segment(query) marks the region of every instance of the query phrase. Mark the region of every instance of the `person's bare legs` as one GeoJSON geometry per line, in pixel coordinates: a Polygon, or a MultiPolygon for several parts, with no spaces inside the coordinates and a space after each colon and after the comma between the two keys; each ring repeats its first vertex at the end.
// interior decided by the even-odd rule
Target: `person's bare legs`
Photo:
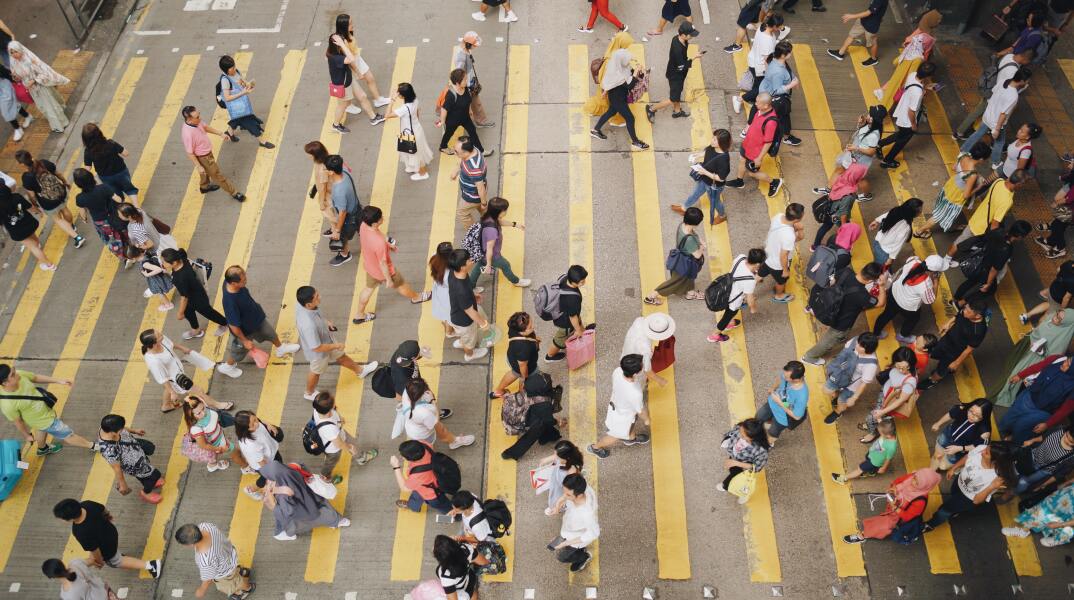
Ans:
{"type": "Polygon", "coordinates": [[[853,43],[855,38],[850,36],[848,36],[845,40],[840,48],[839,47],[838,53],[843,56],[846,55],[849,48],[853,43]]]}
{"type": "Polygon", "coordinates": [[[21,241],[24,246],[30,250],[34,257],[38,260],[41,265],[53,265],[53,264],[44,253],[36,234],[28,237],[21,241]]]}
{"type": "Polygon", "coordinates": [[[364,81],[369,90],[370,95],[374,98],[378,98],[382,97],[371,69],[359,78],[364,81]]]}
{"type": "Polygon", "coordinates": [[[230,455],[231,461],[238,464],[242,468],[246,468],[250,465],[248,463],[242,454],[237,443],[234,448],[230,455]]]}
{"type": "Polygon", "coordinates": [[[506,392],[506,388],[514,383],[518,378],[513,371],[508,371],[503,376],[494,390],[494,392],[497,396],[501,396],[506,392]]]}
{"type": "Polygon", "coordinates": [[[408,283],[405,283],[400,286],[396,286],[396,291],[401,295],[411,300],[415,300],[419,297],[418,293],[412,289],[408,283]]]}
{"type": "Polygon", "coordinates": [[[434,427],[434,430],[439,441],[445,442],[450,444],[455,442],[456,436],[445,427],[439,420],[434,427]]]}
{"type": "Polygon", "coordinates": [[[69,237],[74,238],[78,236],[78,234],[73,225],[73,219],[70,213],[66,207],[59,209],[54,216],[53,220],[57,227],[66,233],[69,237]]]}
{"type": "Polygon", "coordinates": [[[376,114],[367,94],[363,91],[355,80],[352,84],[352,94],[369,117],[370,118],[376,114]]]}
{"type": "Polygon", "coordinates": [[[359,295],[358,306],[358,310],[355,318],[363,318],[366,313],[366,307],[375,288],[364,287],[359,295]]]}
{"type": "Polygon", "coordinates": [[[178,407],[179,401],[177,394],[171,389],[170,383],[166,383],[163,387],[161,411],[171,411],[178,407]]]}
{"type": "Polygon", "coordinates": [[[601,449],[605,449],[613,447],[620,441],[619,439],[606,434],[601,435],[597,442],[593,444],[594,448],[601,449]]]}
{"type": "Polygon", "coordinates": [[[320,378],[320,375],[312,372],[309,372],[307,376],[305,392],[307,394],[312,394],[315,390],[318,382],[320,378]]]}
{"type": "Polygon", "coordinates": [[[658,24],[656,28],[647,32],[648,35],[659,35],[663,33],[664,29],[668,23],[668,21],[661,17],[658,24]]]}
{"type": "Polygon", "coordinates": [[[350,102],[337,98],[335,105],[335,112],[333,122],[334,124],[345,125],[346,119],[346,109],[350,102]]]}
{"type": "Polygon", "coordinates": [[[147,563],[140,559],[129,556],[123,556],[120,560],[119,568],[138,571],[145,570],[147,563]]]}
{"type": "Polygon", "coordinates": [[[69,437],[59,440],[66,445],[71,445],[83,448],[89,449],[93,448],[93,443],[77,434],[71,434],[69,437]]]}

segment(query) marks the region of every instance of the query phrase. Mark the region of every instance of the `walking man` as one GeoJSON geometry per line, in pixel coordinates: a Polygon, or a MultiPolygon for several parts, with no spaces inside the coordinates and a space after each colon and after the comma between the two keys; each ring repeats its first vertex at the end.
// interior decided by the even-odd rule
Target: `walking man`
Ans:
{"type": "Polygon", "coordinates": [[[665,74],[669,84],[669,98],[653,105],[646,105],[646,114],[650,122],[654,122],[656,112],[669,106],[673,106],[672,118],[681,118],[688,117],[689,113],[682,109],[681,104],[685,79],[693,61],[699,59],[704,50],[692,59],[688,58],[688,48],[690,38],[698,36],[700,32],[694,28],[691,22],[685,21],[679,25],[678,35],[671,40],[668,61],[665,74]]]}
{"type": "Polygon", "coordinates": [[[378,455],[379,451],[375,448],[360,453],[356,445],[357,437],[351,435],[343,427],[345,421],[336,408],[336,401],[330,392],[319,392],[312,404],[314,409],[312,417],[316,430],[324,448],[319,474],[327,478],[331,477],[334,484],[339,484],[344,479],[339,475],[332,476],[332,472],[339,461],[344,450],[351,454],[352,459],[358,466],[363,466],[378,455]]]}
{"type": "Polygon", "coordinates": [[[184,125],[181,136],[186,153],[197,170],[200,178],[199,188],[202,193],[212,192],[222,188],[237,201],[242,202],[246,199],[245,195],[237,190],[234,186],[221,172],[212,151],[212,145],[208,138],[208,134],[226,137],[225,133],[210,127],[201,121],[200,112],[193,106],[187,105],[182,110],[182,115],[184,119],[184,125]]]}
{"type": "Polygon", "coordinates": [[[453,273],[448,279],[450,311],[450,320],[459,338],[452,344],[455,348],[463,350],[466,362],[482,358],[488,354],[488,347],[477,347],[481,341],[482,333],[488,329],[490,324],[478,303],[479,296],[469,284],[469,271],[475,266],[468,251],[463,249],[454,249],[451,254],[448,263],[453,273]]]}
{"type": "Polygon", "coordinates": [[[565,351],[567,341],[580,335],[587,329],[581,319],[582,303],[582,296],[581,289],[585,284],[589,272],[582,265],[571,265],[566,274],[558,280],[559,295],[558,300],[558,315],[554,316],[552,323],[555,327],[551,347],[543,359],[547,362],[554,362],[566,359],[565,351]]]}
{"type": "Polygon", "coordinates": [[[280,359],[299,350],[301,345],[295,343],[283,344],[272,324],[268,321],[264,310],[252,297],[248,290],[246,273],[242,267],[234,265],[225,270],[222,305],[232,336],[228,343],[225,364],[216,366],[218,371],[234,379],[242,375],[242,371],[234,365],[245,358],[256,342],[269,342],[276,347],[275,355],[280,359]]]}
{"type": "Polygon", "coordinates": [[[760,182],[769,184],[767,195],[772,198],[778,193],[783,184],[782,179],[771,177],[761,169],[761,165],[775,140],[777,135],[781,135],[779,123],[780,119],[773,106],[771,94],[765,92],[758,94],[755,100],[755,107],[757,112],[747,128],[740,152],[740,160],[736,179],[727,182],[727,187],[738,188],[744,187],[743,177],[747,176],[760,182]]]}
{"type": "Polygon", "coordinates": [[[597,499],[594,491],[588,488],[587,483],[581,474],[573,473],[563,478],[563,493],[553,510],[552,515],[563,510],[563,514],[559,536],[549,543],[548,548],[554,552],[559,562],[570,564],[570,571],[576,573],[585,569],[592,560],[592,554],[585,549],[599,538],[600,530],[597,515],[597,499]]]}
{"type": "Polygon", "coordinates": [[[73,432],[71,428],[59,419],[53,407],[44,400],[44,391],[33,384],[54,384],[71,386],[73,382],[32,373],[28,371],[15,370],[9,365],[0,363],[0,411],[23,435],[26,441],[37,443],[37,456],[46,456],[60,451],[64,447],[62,443],[47,444],[47,436],[51,435],[61,442],[96,451],[95,444],[73,432]]]}
{"type": "Polygon", "coordinates": [[[607,458],[610,454],[609,448],[620,442],[628,446],[648,443],[650,438],[648,434],[638,432],[636,427],[639,416],[647,428],[651,424],[644,402],[641,381],[636,377],[643,370],[643,361],[641,355],[629,354],[620,358],[620,366],[612,373],[612,392],[605,422],[607,433],[601,436],[597,443],[588,446],[587,451],[601,459],[607,458]]]}
{"type": "Polygon", "coordinates": [[[344,163],[342,157],[338,155],[330,155],[325,160],[324,165],[327,172],[331,193],[331,202],[336,214],[336,219],[332,224],[330,238],[341,241],[342,245],[336,255],[329,262],[330,266],[336,267],[352,260],[352,255],[349,249],[349,243],[358,230],[358,220],[362,209],[351,172],[344,168],[344,163]]]}
{"type": "Polygon", "coordinates": [[[876,298],[870,293],[870,289],[878,280],[882,290],[887,284],[889,273],[882,273],[882,266],[877,263],[868,263],[856,274],[848,267],[836,274],[836,281],[831,285],[840,287],[843,292],[843,297],[837,313],[825,333],[819,337],[815,345],[804,354],[800,361],[815,366],[822,366],[827,361],[822,357],[833,348],[843,346],[849,338],[849,333],[860,315],[867,309],[882,308],[886,305],[888,294],[882,293],[876,298]]]}
{"type": "Polygon", "coordinates": [[[458,139],[455,151],[460,160],[458,169],[451,176],[451,180],[458,179],[460,192],[460,201],[457,211],[457,216],[465,231],[472,225],[480,220],[481,216],[487,209],[488,196],[487,183],[487,164],[481,151],[472,142],[468,137],[464,136],[458,139]]]}
{"type": "Polygon", "coordinates": [[[313,286],[302,286],[297,290],[296,323],[300,345],[309,363],[310,372],[307,378],[304,396],[306,400],[313,401],[318,393],[316,387],[320,377],[330,364],[337,364],[352,371],[360,378],[366,377],[378,367],[377,361],[365,362],[355,361],[345,353],[345,344],[335,342],[331,333],[335,327],[331,322],[326,320],[318,310],[321,300],[319,292],[313,286]]]}
{"type": "MultiPolygon", "coordinates": [[[[496,124],[488,119],[480,97],[482,88],[476,72],[474,58],[472,54],[473,48],[480,46],[482,41],[476,32],[468,31],[464,35],[460,44],[453,49],[452,70],[461,69],[465,72],[464,86],[469,92],[471,99],[469,110],[474,124],[478,127],[491,128],[496,124]]],[[[508,1],[508,14],[513,17],[514,13],[510,11],[510,5],[508,1]]],[[[483,3],[481,7],[483,13],[488,4],[483,3]]],[[[497,0],[484,0],[490,4],[497,0]]],[[[478,20],[484,21],[484,17],[478,20]]],[[[518,20],[516,18],[507,20],[518,20]]]]}
{"type": "Polygon", "coordinates": [[[161,561],[157,559],[147,561],[123,555],[118,549],[118,531],[113,523],[113,518],[103,504],[87,500],[83,501],[67,498],[56,504],[53,510],[54,516],[71,524],[72,534],[84,550],[90,553],[86,562],[98,568],[105,566],[134,570],[145,570],[155,579],[159,579],[161,572],[161,561]]]}
{"type": "Polygon", "coordinates": [[[180,545],[192,548],[202,584],[195,591],[196,598],[203,598],[211,583],[230,600],[245,600],[254,590],[256,586],[250,579],[250,569],[239,566],[237,550],[223,532],[213,523],[205,522],[196,525],[191,523],[182,525],[176,531],[174,538],[180,545]]]}
{"type": "Polygon", "coordinates": [[[889,0],[870,0],[868,8],[864,11],[857,13],[849,13],[842,15],[842,23],[854,22],[842,46],[837,50],[830,49],[826,52],[833,58],[842,61],[846,58],[846,54],[851,44],[858,38],[864,38],[864,44],[869,50],[871,56],[860,64],[866,67],[871,67],[878,63],[878,33],[881,22],[888,8],[889,0]]]}

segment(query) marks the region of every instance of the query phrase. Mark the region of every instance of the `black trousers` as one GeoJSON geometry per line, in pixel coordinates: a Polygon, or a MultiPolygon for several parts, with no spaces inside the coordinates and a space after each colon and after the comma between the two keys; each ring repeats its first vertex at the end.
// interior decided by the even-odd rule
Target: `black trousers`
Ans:
{"type": "Polygon", "coordinates": [[[162,475],[158,469],[155,468],[150,475],[144,478],[137,478],[142,487],[143,493],[150,494],[154,490],[156,482],[161,479],[162,475]]]}
{"type": "Polygon", "coordinates": [[[899,329],[899,335],[906,337],[911,336],[913,331],[919,320],[921,315],[921,307],[916,311],[911,311],[904,309],[896,302],[890,289],[887,291],[887,299],[883,312],[876,318],[873,329],[874,334],[879,335],[885,326],[889,323],[893,321],[895,317],[901,316],[903,320],[901,327],[899,329]]]}
{"type": "Polygon", "coordinates": [[[542,402],[532,406],[527,410],[526,421],[527,429],[517,440],[514,444],[501,453],[501,458],[519,460],[536,443],[543,445],[557,441],[562,437],[552,412],[551,402],[542,402]]]}
{"type": "Polygon", "coordinates": [[[455,115],[449,113],[444,124],[444,133],[440,145],[441,150],[448,148],[448,143],[458,127],[463,127],[475,147],[483,153],[484,149],[479,138],[475,124],[469,114],[455,115]]]}
{"type": "MultiPolygon", "coordinates": [[[[259,489],[264,488],[266,484],[266,478],[259,473],[258,477],[255,483],[255,487],[259,489]]],[[[283,463],[283,460],[278,450],[275,455],[273,460],[277,462],[283,463]]]]}
{"type": "Polygon", "coordinates": [[[722,332],[726,329],[731,322],[738,313],[740,309],[726,309],[723,313],[717,324],[717,329],[722,332]]]}
{"type": "Polygon", "coordinates": [[[1066,241],[1066,230],[1069,225],[1069,223],[1062,222],[1057,219],[1053,219],[1049,226],[1049,235],[1046,240],[1047,243],[1054,248],[1059,249],[1065,249],[1067,244],[1066,241]]]}
{"type": "MultiPolygon", "coordinates": [[[[15,129],[19,129],[21,126],[17,118],[10,121],[9,120],[9,124],[15,129]]],[[[24,108],[20,107],[18,113],[21,117],[25,118],[29,116],[29,114],[24,108]]]]}
{"type": "Polygon", "coordinates": [[[965,280],[955,291],[953,296],[955,300],[969,300],[975,297],[990,297],[994,294],[998,285],[994,284],[987,293],[982,293],[979,289],[987,280],[988,275],[986,270],[986,273],[965,280]]]}
{"type": "Polygon", "coordinates": [[[556,557],[559,562],[564,563],[569,563],[573,567],[578,568],[589,559],[589,552],[584,548],[575,548],[570,546],[566,546],[556,552],[556,557]]]}
{"type": "MultiPolygon", "coordinates": [[[[792,8],[797,4],[799,0],[786,0],[783,4],[783,10],[785,11],[792,8]]],[[[814,8],[819,8],[823,6],[822,0],[811,0],[812,6],[814,8]]]]}
{"type": "Polygon", "coordinates": [[[199,323],[197,315],[199,313],[210,321],[219,325],[227,325],[226,318],[213,308],[211,304],[200,299],[195,300],[188,297],[186,307],[183,315],[190,325],[192,329],[199,329],[199,323]]]}
{"type": "Polygon", "coordinates": [[[914,130],[906,127],[897,127],[897,130],[891,135],[884,138],[879,141],[879,146],[883,147],[891,144],[891,148],[883,160],[887,162],[893,162],[898,155],[914,135],[914,130]]]}
{"type": "Polygon", "coordinates": [[[599,131],[614,115],[619,114],[625,120],[627,131],[633,142],[639,142],[635,129],[635,120],[627,101],[627,95],[631,84],[628,82],[608,91],[609,108],[598,120],[596,124],[595,129],[599,131]]]}

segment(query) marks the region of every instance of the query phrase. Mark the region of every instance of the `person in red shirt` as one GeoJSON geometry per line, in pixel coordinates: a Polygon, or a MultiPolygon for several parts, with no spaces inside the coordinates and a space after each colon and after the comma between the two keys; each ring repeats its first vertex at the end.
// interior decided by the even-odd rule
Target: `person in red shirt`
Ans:
{"type": "Polygon", "coordinates": [[[412,304],[418,304],[431,300],[432,291],[425,291],[419,294],[405,281],[392,262],[390,254],[396,250],[394,239],[385,236],[380,229],[384,221],[383,214],[380,208],[370,205],[362,208],[359,235],[363,265],[366,272],[365,287],[360,291],[357,315],[351,320],[356,325],[375,319],[375,313],[367,313],[365,309],[374,291],[379,285],[384,284],[389,288],[393,288],[401,295],[409,299],[412,304]]]}
{"type": "Polygon", "coordinates": [[[399,451],[402,458],[408,461],[405,477],[399,456],[391,456],[390,462],[398,486],[401,492],[411,494],[407,500],[396,500],[396,506],[401,509],[406,509],[416,512],[420,512],[422,505],[426,504],[444,515],[454,508],[447,496],[438,490],[436,475],[432,469],[417,469],[431,464],[433,449],[426,443],[414,440],[408,440],[399,445],[399,451]]]}
{"type": "Polygon", "coordinates": [[[741,145],[740,160],[737,178],[726,183],[728,187],[740,188],[745,186],[743,177],[747,175],[757,181],[769,183],[768,197],[774,197],[782,186],[782,180],[778,178],[773,178],[761,170],[760,166],[779,131],[779,119],[773,107],[770,94],[762,93],[757,96],[755,103],[757,113],[747,128],[746,135],[741,145]]]}

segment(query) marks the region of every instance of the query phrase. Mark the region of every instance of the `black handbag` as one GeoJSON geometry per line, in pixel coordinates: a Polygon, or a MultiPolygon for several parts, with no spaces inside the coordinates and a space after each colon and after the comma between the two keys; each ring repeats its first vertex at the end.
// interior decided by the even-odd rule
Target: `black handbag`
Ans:
{"type": "Polygon", "coordinates": [[[409,106],[406,106],[411,127],[401,130],[397,140],[397,151],[402,153],[413,154],[417,154],[417,145],[416,138],[413,131],[413,118],[409,106]]]}
{"type": "Polygon", "coordinates": [[[54,407],[58,400],[56,396],[44,388],[40,387],[36,387],[37,391],[42,395],[38,396],[24,396],[4,395],[0,395],[0,399],[17,399],[26,400],[41,401],[45,403],[47,407],[52,408],[54,407]]]}

